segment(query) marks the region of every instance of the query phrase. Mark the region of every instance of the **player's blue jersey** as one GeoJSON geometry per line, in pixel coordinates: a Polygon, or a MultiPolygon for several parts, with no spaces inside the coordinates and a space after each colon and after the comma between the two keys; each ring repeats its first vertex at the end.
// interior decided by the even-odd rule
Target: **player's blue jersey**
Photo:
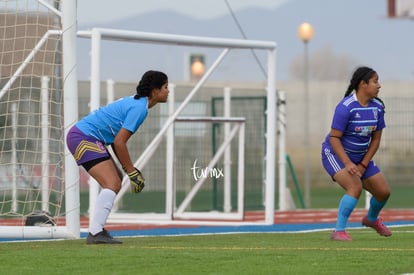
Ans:
{"type": "MultiPolygon", "coordinates": [[[[357,99],[355,93],[353,93],[340,101],[336,107],[332,123],[331,128],[341,131],[343,134],[341,141],[345,151],[349,154],[354,154],[363,155],[367,150],[371,140],[372,132],[381,130],[385,128],[384,113],[384,106],[378,99],[371,99],[366,107],[360,104],[357,99]]],[[[328,134],[326,137],[323,145],[329,148],[333,151],[331,147],[328,134]]]]}
{"type": "Polygon", "coordinates": [[[127,96],[94,111],[89,114],[76,123],[76,127],[85,134],[94,137],[106,145],[112,144],[115,137],[122,127],[134,134],[147,116],[148,112],[148,97],[143,97],[139,99],[134,99],[134,96],[127,96]]]}

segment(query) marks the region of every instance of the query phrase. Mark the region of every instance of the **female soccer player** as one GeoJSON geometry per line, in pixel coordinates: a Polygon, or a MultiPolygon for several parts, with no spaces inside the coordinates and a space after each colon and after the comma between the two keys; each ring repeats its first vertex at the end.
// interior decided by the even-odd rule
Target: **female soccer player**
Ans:
{"type": "Polygon", "coordinates": [[[133,166],[127,147],[127,141],[137,130],[147,116],[148,110],[158,103],[167,101],[169,91],[167,74],[157,71],[147,71],[142,77],[138,84],[135,95],[122,98],[90,113],[74,125],[70,130],[67,136],[67,145],[78,165],[82,166],[100,185],[102,189],[97,198],[86,244],[119,244],[123,242],[113,238],[104,228],[117,194],[121,190],[122,172],[116,165],[106,147],[110,144],[123,169],[130,179],[131,188],[134,193],[140,193],[144,187],[144,179],[140,171],[133,166]]]}
{"type": "Polygon", "coordinates": [[[322,164],[328,173],[346,192],[339,204],[336,226],[331,235],[331,240],[344,241],[352,241],[351,237],[345,231],[346,224],[358,201],[363,189],[369,191],[372,195],[368,212],[362,220],[362,225],[375,229],[380,236],[391,236],[391,232],[382,222],[378,216],[390,196],[390,189],[385,178],[373,160],[375,154],[379,148],[382,132],[385,127],[384,117],[385,107],[382,101],[377,97],[381,87],[377,72],[367,67],[358,67],[354,73],[344,97],[336,107],[330,131],[322,145],[322,164]]]}

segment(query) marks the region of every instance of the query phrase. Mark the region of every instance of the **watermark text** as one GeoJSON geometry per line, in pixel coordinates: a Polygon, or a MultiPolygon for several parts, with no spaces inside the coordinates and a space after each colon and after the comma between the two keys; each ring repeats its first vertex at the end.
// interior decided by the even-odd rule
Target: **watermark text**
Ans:
{"type": "Polygon", "coordinates": [[[224,177],[223,169],[218,168],[214,168],[206,167],[204,168],[197,166],[197,158],[194,162],[193,167],[191,168],[193,175],[194,179],[197,181],[201,178],[209,178],[207,177],[213,178],[217,178],[224,177]]]}

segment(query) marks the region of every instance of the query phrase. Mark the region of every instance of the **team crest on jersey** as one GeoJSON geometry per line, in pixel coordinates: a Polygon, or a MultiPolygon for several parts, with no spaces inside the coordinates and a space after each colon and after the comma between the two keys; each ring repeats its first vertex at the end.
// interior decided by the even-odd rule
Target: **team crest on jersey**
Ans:
{"type": "Polygon", "coordinates": [[[373,109],[373,114],[375,119],[377,120],[378,118],[378,110],[377,109],[373,109]]]}

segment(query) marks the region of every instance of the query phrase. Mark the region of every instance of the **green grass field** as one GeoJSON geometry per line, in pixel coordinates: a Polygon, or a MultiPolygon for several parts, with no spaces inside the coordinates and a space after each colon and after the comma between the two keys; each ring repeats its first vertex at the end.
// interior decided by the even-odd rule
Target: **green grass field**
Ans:
{"type": "Polygon", "coordinates": [[[370,229],[350,229],[349,233],[353,236],[353,242],[339,242],[329,241],[329,231],[306,233],[276,233],[234,234],[169,237],[151,237],[123,238],[123,245],[86,245],[84,239],[80,240],[0,243],[1,267],[1,274],[201,274],[344,274],[395,274],[414,273],[414,227],[395,227],[391,238],[380,237],[370,229]]]}

